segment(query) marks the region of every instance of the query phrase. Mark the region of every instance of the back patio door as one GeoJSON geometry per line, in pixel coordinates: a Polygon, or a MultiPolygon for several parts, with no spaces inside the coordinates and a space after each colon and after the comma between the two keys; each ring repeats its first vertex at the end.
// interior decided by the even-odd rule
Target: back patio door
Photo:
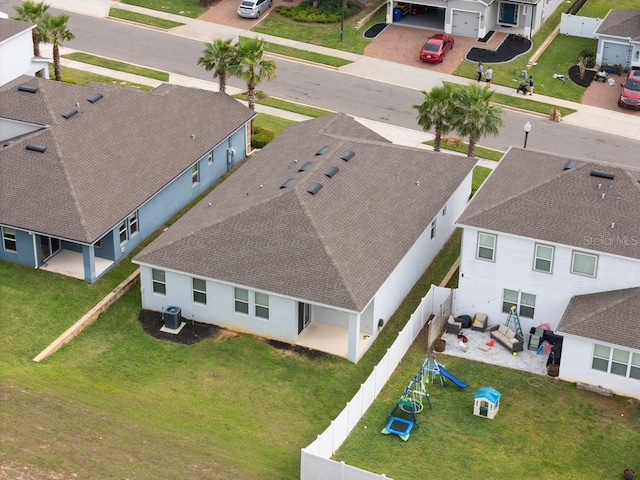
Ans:
{"type": "Polygon", "coordinates": [[[309,325],[310,321],[310,305],[302,302],[298,302],[298,333],[300,333],[309,325]]]}
{"type": "Polygon", "coordinates": [[[53,237],[44,236],[40,236],[40,241],[41,257],[43,262],[61,250],[60,239],[53,237]]]}

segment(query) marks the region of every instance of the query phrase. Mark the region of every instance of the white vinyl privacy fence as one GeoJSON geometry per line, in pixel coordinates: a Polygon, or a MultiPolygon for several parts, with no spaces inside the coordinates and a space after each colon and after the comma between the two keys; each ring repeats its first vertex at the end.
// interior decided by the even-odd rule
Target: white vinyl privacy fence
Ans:
{"type": "Polygon", "coordinates": [[[342,444],[376,398],[422,329],[428,324],[428,345],[429,349],[442,330],[445,321],[452,309],[452,289],[432,286],[428,293],[423,297],[420,304],[394,342],[352,399],[347,404],[340,414],[332,421],[329,427],[301,452],[301,480],[372,480],[389,478],[382,474],[376,474],[330,459],[342,444]]]}
{"type": "Polygon", "coordinates": [[[560,30],[560,34],[588,38],[596,38],[594,33],[602,21],[602,19],[573,15],[564,13],[561,15],[560,30]]]}

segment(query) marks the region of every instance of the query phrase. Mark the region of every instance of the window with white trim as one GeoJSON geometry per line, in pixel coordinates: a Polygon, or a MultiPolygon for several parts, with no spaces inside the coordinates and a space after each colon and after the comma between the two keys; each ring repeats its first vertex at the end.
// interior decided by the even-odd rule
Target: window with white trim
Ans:
{"type": "Polygon", "coordinates": [[[592,359],[592,369],[607,373],[635,379],[640,379],[640,353],[633,353],[629,351],[599,344],[595,344],[592,359]]]}
{"type": "Polygon", "coordinates": [[[437,219],[434,219],[430,227],[430,239],[432,240],[434,239],[436,235],[437,219]]]}
{"type": "Polygon", "coordinates": [[[213,162],[213,151],[209,151],[207,155],[207,160],[208,164],[214,163],[213,162]]]}
{"type": "Polygon", "coordinates": [[[596,276],[598,257],[597,255],[589,254],[577,251],[573,251],[572,258],[571,269],[571,273],[593,277],[596,276]]]}
{"type": "Polygon", "coordinates": [[[131,238],[139,232],[138,212],[137,210],[131,214],[131,215],[121,222],[121,223],[118,227],[119,240],[121,245],[128,241],[131,238]]]}
{"type": "Polygon", "coordinates": [[[554,247],[540,244],[535,244],[534,265],[534,270],[539,272],[550,273],[552,272],[552,267],[554,255],[554,247]]]}
{"type": "Polygon", "coordinates": [[[503,289],[503,301],[502,312],[507,313],[510,311],[512,306],[515,306],[519,316],[530,318],[534,318],[535,309],[536,295],[508,289],[503,289]]]}
{"type": "Polygon", "coordinates": [[[442,212],[442,216],[446,216],[447,212],[447,206],[445,203],[445,207],[444,205],[442,212]]]}
{"type": "Polygon", "coordinates": [[[485,260],[494,261],[495,259],[496,235],[480,232],[479,231],[478,235],[477,258],[485,260]]]}
{"type": "Polygon", "coordinates": [[[269,319],[269,295],[262,293],[256,292],[254,296],[255,302],[255,316],[265,319],[269,319]]]}
{"type": "Polygon", "coordinates": [[[192,184],[193,186],[197,185],[200,181],[199,166],[197,162],[191,166],[191,174],[192,184]]]}
{"type": "Polygon", "coordinates": [[[246,314],[249,314],[249,291],[245,289],[234,287],[235,312],[246,314]]]}
{"type": "Polygon", "coordinates": [[[14,228],[3,226],[2,231],[3,247],[5,251],[15,252],[17,251],[17,247],[16,232],[14,228]]]}
{"type": "Polygon", "coordinates": [[[206,305],[207,301],[207,286],[205,280],[196,278],[192,278],[192,282],[193,302],[202,304],[206,305]]]}
{"type": "Polygon", "coordinates": [[[162,295],[166,295],[166,275],[165,271],[156,269],[152,269],[152,289],[154,293],[157,293],[162,295]]]}

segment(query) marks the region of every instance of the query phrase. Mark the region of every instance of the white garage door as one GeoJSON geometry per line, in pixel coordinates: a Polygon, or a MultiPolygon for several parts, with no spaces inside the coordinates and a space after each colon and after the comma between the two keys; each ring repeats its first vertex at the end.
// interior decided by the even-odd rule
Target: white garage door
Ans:
{"type": "Polygon", "coordinates": [[[631,56],[631,46],[608,42],[604,42],[602,63],[610,63],[616,65],[621,64],[626,67],[630,66],[631,56]]]}
{"type": "Polygon", "coordinates": [[[461,35],[465,36],[478,37],[479,16],[479,12],[470,12],[455,10],[453,11],[452,32],[455,35],[461,35]]]}

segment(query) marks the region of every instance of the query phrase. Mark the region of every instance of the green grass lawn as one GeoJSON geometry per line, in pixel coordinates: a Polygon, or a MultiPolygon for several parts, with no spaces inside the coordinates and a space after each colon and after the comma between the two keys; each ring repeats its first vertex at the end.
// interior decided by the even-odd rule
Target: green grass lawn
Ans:
{"type": "MultiPolygon", "coordinates": [[[[255,103],[258,104],[275,108],[282,110],[300,114],[315,118],[331,114],[333,112],[315,107],[292,102],[268,96],[256,95],[256,99],[255,103]]],[[[245,93],[234,94],[234,97],[245,101],[247,97],[245,93]]]]}
{"type": "MultiPolygon", "coordinates": [[[[81,70],[70,68],[65,66],[61,66],[61,72],[62,80],[69,83],[74,83],[79,85],[83,85],[90,82],[113,84],[124,87],[137,89],[145,91],[149,91],[153,90],[153,87],[146,85],[123,81],[109,77],[81,70]]],[[[50,78],[54,78],[53,65],[49,63],[49,70],[50,78]]]]}
{"type": "Polygon", "coordinates": [[[137,23],[148,25],[164,29],[169,29],[184,25],[184,23],[175,22],[173,21],[125,10],[112,7],[109,11],[109,16],[115,18],[137,23]]]}
{"type": "Polygon", "coordinates": [[[73,60],[114,70],[146,77],[165,82],[169,82],[169,73],[119,61],[81,52],[75,52],[63,55],[63,57],[73,60]]]}
{"type": "Polygon", "coordinates": [[[603,19],[606,16],[610,9],[623,10],[634,10],[638,9],[638,0],[616,0],[615,5],[609,0],[588,0],[585,4],[579,11],[577,15],[603,19]]]}
{"type": "Polygon", "coordinates": [[[413,430],[408,441],[404,442],[394,435],[382,435],[381,431],[392,408],[426,358],[425,340],[418,337],[398,368],[375,402],[334,457],[351,465],[402,480],[482,478],[501,479],[620,479],[623,468],[638,468],[637,446],[640,441],[640,403],[621,397],[608,398],[578,389],[572,384],[548,377],[508,369],[436,353],[437,360],[469,385],[464,391],[450,384],[445,388],[438,382],[426,385],[433,407],[418,414],[419,428],[413,430]],[[500,409],[493,421],[473,415],[473,396],[477,389],[485,386],[492,386],[502,393],[500,409]]]}
{"type": "Polygon", "coordinates": [[[385,3],[377,0],[366,7],[360,14],[345,20],[344,25],[342,43],[340,39],[340,24],[316,24],[296,22],[274,11],[265,19],[252,29],[253,32],[266,34],[317,45],[362,54],[371,40],[365,39],[362,35],[371,24],[384,22],[385,13],[383,8],[361,28],[357,30],[354,28],[357,22],[373,11],[376,11],[385,3]]]}
{"type": "Polygon", "coordinates": [[[207,9],[200,6],[198,0],[173,0],[169,1],[163,0],[121,0],[121,3],[139,6],[141,7],[193,18],[196,18],[204,13],[207,9]]]}
{"type": "Polygon", "coordinates": [[[270,53],[276,54],[299,59],[314,63],[336,67],[341,67],[353,63],[349,60],[346,60],[338,57],[326,55],[314,52],[286,46],[274,43],[265,42],[265,50],[270,53]]]}

